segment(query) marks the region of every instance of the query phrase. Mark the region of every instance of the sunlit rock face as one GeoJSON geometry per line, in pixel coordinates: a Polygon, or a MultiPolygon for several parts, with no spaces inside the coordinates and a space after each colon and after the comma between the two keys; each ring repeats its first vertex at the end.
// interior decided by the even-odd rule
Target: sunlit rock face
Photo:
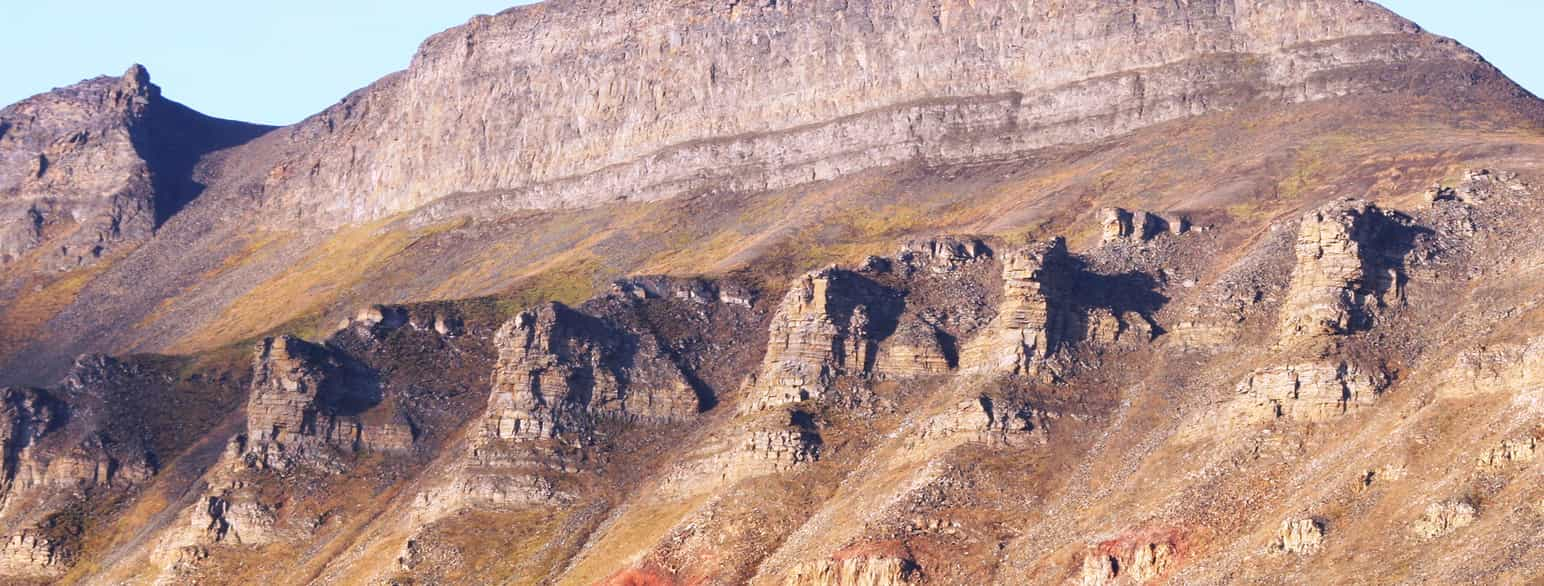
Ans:
{"type": "Polygon", "coordinates": [[[477,19],[426,40],[409,66],[271,140],[280,148],[241,181],[274,197],[287,214],[329,223],[368,220],[421,206],[454,193],[486,193],[486,203],[507,209],[586,206],[619,199],[650,201],[708,189],[759,190],[807,183],[907,161],[950,163],[993,161],[1050,145],[1085,142],[1169,120],[1261,102],[1298,102],[1397,89],[1428,77],[1447,88],[1484,82],[1464,71],[1489,69],[1466,50],[1421,36],[1413,25],[1368,2],[1274,0],[1173,2],[944,2],[928,4],[824,0],[810,2],[673,3],[572,1],[543,3],[477,19]]]}

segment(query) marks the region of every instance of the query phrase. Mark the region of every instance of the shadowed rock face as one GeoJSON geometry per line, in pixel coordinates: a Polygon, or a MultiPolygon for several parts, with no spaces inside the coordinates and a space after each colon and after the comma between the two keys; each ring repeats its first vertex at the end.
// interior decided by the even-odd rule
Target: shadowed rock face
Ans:
{"type": "Polygon", "coordinates": [[[490,192],[483,204],[515,209],[589,206],[617,199],[654,200],[705,190],[763,190],[801,184],[908,161],[942,164],[999,160],[1045,146],[1091,141],[1156,123],[1261,101],[1293,102],[1415,88],[1447,92],[1495,82],[1501,92],[1516,92],[1471,52],[1418,32],[1414,25],[1368,2],[1345,0],[1280,0],[977,2],[950,0],[925,4],[840,0],[800,2],[628,2],[557,0],[473,20],[425,41],[410,66],[276,137],[282,153],[238,181],[261,189],[284,214],[326,224],[363,221],[419,207],[451,194],[490,192]]]}
{"type": "Polygon", "coordinates": [[[195,163],[207,152],[247,141],[268,129],[261,126],[211,119],[164,98],[143,67],[135,64],[121,78],[99,77],[37,96],[0,110],[0,263],[10,263],[35,248],[50,244],[42,265],[61,269],[90,264],[122,243],[142,240],[204,188],[193,177],[195,163]]]}

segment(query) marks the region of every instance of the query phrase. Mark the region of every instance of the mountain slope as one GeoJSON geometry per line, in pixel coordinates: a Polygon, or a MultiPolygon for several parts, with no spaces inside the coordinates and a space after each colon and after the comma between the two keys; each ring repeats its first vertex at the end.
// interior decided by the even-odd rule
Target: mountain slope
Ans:
{"type": "MultiPolygon", "coordinates": [[[[154,96],[141,69],[13,105],[60,129],[94,116],[161,138],[183,150],[159,159],[112,141],[82,151],[115,162],[101,177],[174,177],[132,184],[141,208],[166,210],[110,254],[66,273],[16,260],[0,290],[8,316],[0,365],[4,394],[0,574],[69,583],[1191,583],[1530,583],[1544,568],[1531,544],[1544,529],[1535,447],[1539,438],[1539,215],[1544,106],[1472,53],[1367,2],[880,2],[636,3],[571,0],[513,9],[431,37],[409,66],[298,125],[270,131],[198,118],[140,117],[109,107],[38,108],[84,95],[154,96]]],[[[22,168],[43,142],[1,137],[7,172],[22,168]]]]}

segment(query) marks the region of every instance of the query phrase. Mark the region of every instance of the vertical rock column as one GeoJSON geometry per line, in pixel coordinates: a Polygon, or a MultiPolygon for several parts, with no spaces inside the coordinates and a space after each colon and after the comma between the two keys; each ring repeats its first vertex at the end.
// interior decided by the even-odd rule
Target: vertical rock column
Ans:
{"type": "Polygon", "coordinates": [[[1064,240],[1059,237],[1008,253],[1003,259],[1004,294],[998,313],[979,336],[967,344],[961,358],[961,364],[968,370],[979,373],[1034,376],[1042,374],[1047,360],[1056,351],[1066,320],[1066,309],[1060,305],[1066,300],[1065,263],[1068,258],[1064,240]]]}

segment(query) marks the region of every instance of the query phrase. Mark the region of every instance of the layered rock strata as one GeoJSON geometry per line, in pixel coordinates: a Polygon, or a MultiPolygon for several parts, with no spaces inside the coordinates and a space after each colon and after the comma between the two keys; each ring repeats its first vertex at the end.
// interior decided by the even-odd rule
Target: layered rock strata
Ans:
{"type": "Polygon", "coordinates": [[[1293,247],[1295,263],[1278,319],[1276,344],[1277,360],[1296,363],[1257,369],[1236,387],[1245,419],[1256,421],[1283,419],[1302,421],[1324,421],[1372,403],[1389,384],[1388,376],[1381,366],[1363,364],[1337,355],[1336,346],[1347,335],[1369,327],[1373,314],[1384,305],[1383,295],[1401,286],[1403,265],[1398,253],[1379,248],[1389,245],[1399,227],[1388,213],[1363,200],[1339,199],[1304,214],[1293,247]]]}
{"type": "Polygon", "coordinates": [[[902,544],[885,542],[874,544],[860,544],[846,548],[827,559],[801,563],[786,573],[782,582],[783,586],[895,586],[914,583],[919,576],[915,563],[902,544]]]}
{"type": "Polygon", "coordinates": [[[57,386],[46,390],[23,388],[0,388],[0,484],[0,523],[6,530],[0,550],[0,576],[53,576],[65,571],[78,545],[78,536],[57,526],[50,518],[70,508],[91,503],[101,491],[119,495],[143,485],[155,472],[155,458],[132,423],[111,421],[111,402],[132,400],[118,393],[116,388],[134,375],[132,368],[106,356],[88,355],[78,358],[69,375],[57,386]]]}
{"type": "Polygon", "coordinates": [[[1248,419],[1259,421],[1282,419],[1301,421],[1326,421],[1356,409],[1366,407],[1374,403],[1378,395],[1388,384],[1386,375],[1377,371],[1368,372],[1347,361],[1334,362],[1313,362],[1294,365],[1267,368],[1255,372],[1239,385],[1237,392],[1246,403],[1245,408],[1248,419]]]}
{"type": "Polygon", "coordinates": [[[795,281],[780,303],[769,329],[770,336],[764,360],[751,390],[752,396],[740,409],[749,412],[770,409],[804,401],[821,399],[829,390],[834,379],[844,373],[865,374],[872,364],[876,344],[868,335],[868,312],[851,290],[855,275],[839,269],[830,268],[808,274],[795,281]]]}
{"type": "Polygon", "coordinates": [[[957,359],[942,337],[947,335],[930,324],[914,318],[903,318],[895,333],[886,339],[877,352],[874,369],[875,375],[900,378],[944,374],[953,368],[957,359]]]}
{"type": "Polygon", "coordinates": [[[1296,264],[1281,314],[1278,331],[1281,345],[1289,345],[1347,333],[1360,326],[1365,318],[1364,309],[1372,293],[1366,269],[1372,251],[1365,250],[1378,209],[1366,201],[1347,199],[1336,201],[1307,213],[1302,219],[1295,245],[1296,264]]]}
{"type": "Polygon", "coordinates": [[[1070,289],[1067,248],[1061,237],[1007,253],[1002,259],[1003,295],[996,317],[961,351],[961,366],[972,372],[996,374],[1037,376],[1044,373],[1047,361],[1066,340],[1065,330],[1071,317],[1066,297],[1070,289]]]}
{"type": "Polygon", "coordinates": [[[1050,420],[1057,418],[1059,414],[1036,408],[1030,405],[987,395],[982,395],[976,398],[963,400],[941,413],[926,420],[920,425],[916,436],[919,441],[934,441],[958,439],[996,445],[1020,446],[1044,441],[1046,429],[1050,420]]]}
{"type": "Polygon", "coordinates": [[[352,453],[368,446],[377,449],[400,451],[411,447],[412,435],[410,426],[400,421],[366,427],[357,415],[379,399],[365,381],[352,380],[343,373],[343,367],[325,348],[288,336],[265,339],[258,346],[253,368],[254,377],[247,405],[247,434],[237,439],[245,465],[260,469],[271,468],[282,470],[298,464],[329,466],[334,464],[332,452],[352,453]]]}
{"type": "Polygon", "coordinates": [[[516,8],[436,35],[422,44],[411,65],[278,136],[263,148],[278,153],[241,180],[244,189],[270,194],[276,206],[325,223],[357,222],[413,209],[454,193],[479,193],[502,207],[517,208],[588,206],[618,199],[651,200],[695,192],[774,189],[907,162],[942,164],[996,161],[1052,145],[1088,142],[1161,122],[1263,102],[1301,102],[1422,87],[1467,88],[1479,84],[1507,85],[1494,70],[1458,45],[1440,43],[1408,22],[1370,3],[1329,0],[1310,1],[1095,2],[1071,11],[1054,4],[947,1],[928,5],[841,1],[693,4],[578,0],[516,8]],[[455,108],[424,108],[426,103],[454,103],[455,108]]]}
{"type": "Polygon", "coordinates": [[[523,313],[503,325],[494,336],[499,355],[485,412],[473,427],[468,450],[449,485],[421,495],[420,505],[436,512],[460,507],[499,508],[568,500],[575,496],[562,487],[565,476],[580,471],[597,426],[606,422],[629,424],[663,424],[687,421],[701,411],[700,399],[680,368],[666,357],[657,340],[649,334],[623,330],[585,313],[554,303],[523,313]]]}

